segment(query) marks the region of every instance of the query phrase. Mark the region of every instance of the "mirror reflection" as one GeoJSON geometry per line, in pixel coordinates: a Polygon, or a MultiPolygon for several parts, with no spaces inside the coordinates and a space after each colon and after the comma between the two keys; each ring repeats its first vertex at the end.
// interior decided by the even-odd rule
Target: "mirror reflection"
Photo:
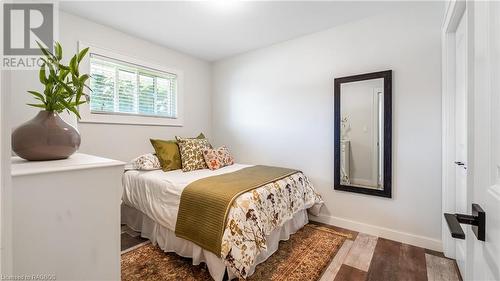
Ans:
{"type": "Polygon", "coordinates": [[[340,184],[380,190],[384,189],[383,185],[384,149],[383,145],[384,129],[384,78],[374,79],[344,83],[340,84],[340,107],[341,111],[340,128],[340,144],[341,148],[340,155],[340,184]]]}

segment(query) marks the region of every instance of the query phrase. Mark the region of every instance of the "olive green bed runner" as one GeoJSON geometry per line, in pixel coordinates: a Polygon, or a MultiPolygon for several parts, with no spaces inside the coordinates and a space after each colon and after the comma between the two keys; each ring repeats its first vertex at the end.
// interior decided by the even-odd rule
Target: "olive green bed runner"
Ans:
{"type": "Polygon", "coordinates": [[[210,251],[219,256],[221,255],[221,245],[227,217],[230,208],[233,202],[239,195],[265,185],[269,183],[274,182],[299,172],[299,171],[291,169],[258,165],[241,169],[237,171],[221,175],[204,178],[191,183],[182,191],[180,202],[175,231],[176,236],[191,241],[205,249],[210,251]]]}

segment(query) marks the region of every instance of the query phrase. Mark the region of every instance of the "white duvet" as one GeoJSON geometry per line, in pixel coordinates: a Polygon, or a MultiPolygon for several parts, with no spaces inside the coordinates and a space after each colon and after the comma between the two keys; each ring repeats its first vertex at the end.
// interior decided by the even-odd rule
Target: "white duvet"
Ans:
{"type": "Polygon", "coordinates": [[[125,172],[122,178],[122,183],[124,188],[122,199],[124,203],[139,210],[158,223],[174,232],[180,200],[180,197],[184,188],[191,183],[197,180],[208,177],[233,172],[253,165],[235,164],[214,171],[207,169],[199,170],[188,172],[182,172],[182,170],[177,170],[166,172],[161,170],[145,171],[131,170],[125,172]]]}

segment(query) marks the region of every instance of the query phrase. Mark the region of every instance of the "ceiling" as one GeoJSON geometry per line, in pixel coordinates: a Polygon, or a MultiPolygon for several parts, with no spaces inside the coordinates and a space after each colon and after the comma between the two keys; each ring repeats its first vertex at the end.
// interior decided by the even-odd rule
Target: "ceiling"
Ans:
{"type": "Polygon", "coordinates": [[[435,2],[361,2],[357,1],[347,2],[313,2],[309,1],[295,2],[204,1],[194,2],[123,1],[69,1],[60,3],[61,10],[71,13],[114,28],[121,31],[172,49],[209,61],[214,61],[318,31],[387,11],[404,8],[409,8],[413,5],[443,5],[435,2]]]}

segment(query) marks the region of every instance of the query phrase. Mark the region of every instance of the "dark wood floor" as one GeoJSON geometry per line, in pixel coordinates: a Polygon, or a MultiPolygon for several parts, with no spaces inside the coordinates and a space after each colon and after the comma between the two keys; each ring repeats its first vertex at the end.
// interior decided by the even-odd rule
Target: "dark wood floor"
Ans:
{"type": "Polygon", "coordinates": [[[413,280],[418,281],[462,281],[455,261],[444,257],[443,253],[430,250],[394,241],[370,235],[323,224],[317,223],[329,227],[337,231],[351,233],[353,238],[345,242],[330,265],[322,276],[321,281],[403,281],[409,281],[413,280]]]}
{"type": "Polygon", "coordinates": [[[132,230],[126,226],[122,224],[121,235],[121,250],[122,254],[129,251],[146,244],[149,243],[149,240],[141,237],[139,233],[132,230]]]}
{"type": "MultiPolygon", "coordinates": [[[[345,241],[341,248],[325,271],[320,281],[435,281],[462,281],[454,260],[446,258],[442,253],[382,238],[337,227],[333,226],[327,226],[339,232],[351,234],[351,238],[345,241]]],[[[122,226],[121,246],[122,254],[148,243],[148,240],[140,237],[139,233],[133,231],[126,226],[122,226]]]]}

